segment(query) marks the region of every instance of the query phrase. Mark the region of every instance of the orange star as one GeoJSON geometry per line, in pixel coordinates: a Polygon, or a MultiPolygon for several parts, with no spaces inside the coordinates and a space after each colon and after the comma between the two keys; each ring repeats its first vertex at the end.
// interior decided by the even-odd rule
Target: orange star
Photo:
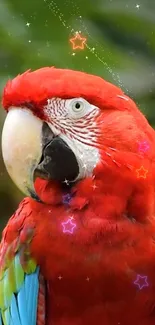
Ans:
{"type": "Polygon", "coordinates": [[[82,37],[81,37],[79,33],[77,33],[75,37],[70,39],[69,41],[71,42],[73,46],[73,50],[78,49],[84,49],[84,46],[87,44],[85,44],[87,39],[82,37]]]}
{"type": "Polygon", "coordinates": [[[148,169],[147,171],[142,165],[140,168],[136,170],[137,174],[137,178],[146,178],[146,174],[148,173],[148,169]]]}

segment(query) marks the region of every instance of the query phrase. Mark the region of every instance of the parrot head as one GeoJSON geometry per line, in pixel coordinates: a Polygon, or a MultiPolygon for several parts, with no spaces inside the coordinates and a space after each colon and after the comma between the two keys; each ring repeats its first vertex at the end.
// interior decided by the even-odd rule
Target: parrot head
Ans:
{"type": "MultiPolygon", "coordinates": [[[[3,158],[8,172],[12,179],[21,191],[27,195],[39,201],[40,199],[36,191],[34,184],[37,177],[47,180],[53,180],[61,184],[62,188],[68,182],[70,187],[84,179],[91,177],[97,177],[97,173],[104,173],[106,169],[108,165],[109,177],[113,167],[118,169],[120,162],[129,165],[130,155],[138,155],[138,142],[143,141],[154,142],[154,136],[153,131],[142,114],[131,99],[125,95],[121,89],[99,77],[81,72],[51,67],[47,67],[32,72],[28,71],[8,82],[4,88],[3,99],[3,105],[7,113],[2,134],[2,148],[3,158]],[[128,159],[125,158],[128,151],[128,159]]],[[[104,174],[102,180],[104,184],[104,174]]]]}

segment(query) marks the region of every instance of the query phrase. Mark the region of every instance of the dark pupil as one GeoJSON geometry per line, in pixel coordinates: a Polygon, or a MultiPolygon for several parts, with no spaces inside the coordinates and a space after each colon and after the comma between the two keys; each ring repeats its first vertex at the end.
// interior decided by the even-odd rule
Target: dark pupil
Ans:
{"type": "Polygon", "coordinates": [[[76,109],[80,108],[80,103],[78,101],[75,105],[75,108],[78,108],[76,109]]]}

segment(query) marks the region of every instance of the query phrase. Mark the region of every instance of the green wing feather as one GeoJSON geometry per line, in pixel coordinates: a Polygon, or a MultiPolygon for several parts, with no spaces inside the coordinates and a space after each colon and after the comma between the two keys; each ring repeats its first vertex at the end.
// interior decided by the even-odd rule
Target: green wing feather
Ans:
{"type": "MultiPolygon", "coordinates": [[[[10,308],[14,293],[19,293],[24,282],[25,276],[34,273],[37,269],[37,265],[34,259],[31,257],[29,249],[29,244],[32,238],[32,232],[27,229],[24,234],[25,239],[23,243],[19,242],[19,238],[12,243],[6,248],[6,243],[2,240],[0,251],[1,255],[0,264],[0,312],[4,325],[10,325],[10,319],[11,315],[10,308]]],[[[22,322],[18,324],[26,324],[22,322]]],[[[1,325],[1,320],[0,323],[1,325]]]]}

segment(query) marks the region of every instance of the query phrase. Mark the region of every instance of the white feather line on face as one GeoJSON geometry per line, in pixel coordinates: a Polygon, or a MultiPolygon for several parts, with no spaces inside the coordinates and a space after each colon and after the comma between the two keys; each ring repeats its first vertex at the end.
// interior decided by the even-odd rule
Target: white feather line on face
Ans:
{"type": "Polygon", "coordinates": [[[86,177],[90,177],[93,175],[93,171],[96,166],[100,160],[100,157],[99,150],[93,146],[91,146],[91,142],[90,140],[89,144],[83,143],[80,141],[76,139],[72,138],[72,139],[67,136],[68,135],[63,134],[56,129],[51,123],[47,123],[55,136],[60,136],[60,138],[66,142],[75,155],[78,162],[79,168],[79,174],[76,180],[82,179],[86,177]]]}
{"type": "Polygon", "coordinates": [[[62,134],[61,135],[62,140],[64,140],[73,152],[75,155],[78,162],[79,168],[79,174],[76,180],[82,179],[86,177],[90,177],[93,175],[93,171],[96,166],[100,160],[100,156],[99,151],[98,149],[89,145],[81,143],[81,142],[75,139],[69,139],[66,135],[62,134]]]}
{"type": "Polygon", "coordinates": [[[79,99],[73,98],[74,101],[82,100],[86,106],[86,110],[82,117],[81,115],[80,121],[78,115],[76,120],[75,117],[72,120],[72,115],[69,114],[70,108],[70,102],[72,105],[72,100],[66,100],[58,98],[54,98],[50,100],[48,100],[48,104],[44,107],[47,116],[51,119],[51,123],[48,124],[52,131],[57,137],[58,135],[64,140],[74,153],[78,162],[79,168],[79,174],[77,180],[87,177],[91,177],[94,169],[100,160],[99,150],[93,146],[99,133],[99,131],[95,122],[95,118],[99,112],[99,108],[89,103],[85,100],[81,98],[79,99]],[[89,115],[85,117],[88,113],[89,115]]]}

